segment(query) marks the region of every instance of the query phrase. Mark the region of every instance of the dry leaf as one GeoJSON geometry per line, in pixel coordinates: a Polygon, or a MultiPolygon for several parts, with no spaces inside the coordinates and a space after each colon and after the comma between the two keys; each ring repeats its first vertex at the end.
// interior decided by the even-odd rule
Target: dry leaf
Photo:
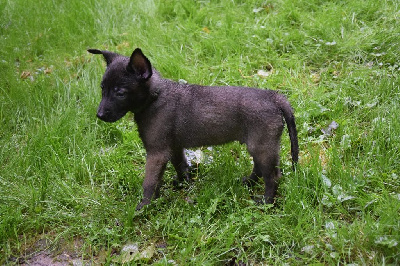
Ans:
{"type": "Polygon", "coordinates": [[[127,245],[126,245],[122,248],[121,253],[119,257],[116,261],[117,262],[123,263],[127,263],[137,259],[139,252],[139,248],[137,244],[129,244],[127,245]]]}
{"type": "Polygon", "coordinates": [[[20,76],[21,79],[27,79],[30,75],[31,77],[31,72],[27,71],[23,71],[20,76]]]}
{"type": "Polygon", "coordinates": [[[271,75],[272,73],[272,71],[258,70],[257,73],[257,75],[261,77],[261,78],[265,78],[271,75]]]}
{"type": "Polygon", "coordinates": [[[140,260],[149,261],[154,255],[156,251],[155,245],[152,243],[144,250],[140,253],[139,258],[140,260]]]}
{"type": "Polygon", "coordinates": [[[210,33],[210,29],[207,28],[209,27],[204,27],[203,26],[202,31],[208,34],[210,33]]]}
{"type": "Polygon", "coordinates": [[[123,42],[119,44],[118,44],[116,48],[118,49],[116,50],[122,50],[122,48],[127,48],[131,46],[132,45],[128,44],[130,43],[125,41],[123,42]]]}
{"type": "Polygon", "coordinates": [[[319,83],[321,79],[321,78],[320,74],[316,73],[313,73],[311,76],[311,78],[314,84],[315,83],[319,83]]]}

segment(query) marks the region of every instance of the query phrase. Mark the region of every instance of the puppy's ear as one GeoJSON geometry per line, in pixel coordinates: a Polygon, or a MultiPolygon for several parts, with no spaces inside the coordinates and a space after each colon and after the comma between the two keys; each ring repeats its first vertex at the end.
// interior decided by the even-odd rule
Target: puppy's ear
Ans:
{"type": "Polygon", "coordinates": [[[113,60],[119,56],[118,54],[111,52],[103,50],[105,51],[103,51],[95,49],[88,49],[87,51],[93,54],[102,54],[106,62],[107,66],[111,64],[113,60]]]}
{"type": "Polygon", "coordinates": [[[140,81],[145,81],[149,79],[152,75],[152,67],[150,62],[146,56],[142,53],[141,49],[137,48],[133,51],[133,52],[130,58],[130,60],[127,69],[128,71],[133,72],[140,81]]]}

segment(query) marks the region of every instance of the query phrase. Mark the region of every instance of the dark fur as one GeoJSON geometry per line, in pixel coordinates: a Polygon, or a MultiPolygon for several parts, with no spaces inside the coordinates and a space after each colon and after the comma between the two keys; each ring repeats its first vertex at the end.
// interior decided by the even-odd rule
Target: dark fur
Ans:
{"type": "Polygon", "coordinates": [[[150,61],[145,57],[140,49],[135,49],[130,58],[112,52],[89,49],[90,53],[103,55],[107,63],[107,67],[101,84],[102,90],[102,98],[97,115],[101,119],[107,122],[114,122],[121,118],[129,111],[133,112],[139,133],[147,153],[145,175],[143,183],[144,197],[136,209],[140,209],[145,205],[149,204],[152,199],[158,197],[163,173],[167,162],[171,161],[177,172],[177,181],[190,180],[189,168],[184,153],[184,148],[222,144],[236,140],[247,145],[248,150],[254,161],[253,173],[243,181],[250,186],[262,176],[265,182],[265,192],[264,199],[266,203],[272,203],[277,189],[277,181],[280,176],[279,162],[280,139],[284,126],[283,117],[288,125],[291,146],[291,151],[293,163],[298,162],[298,144],[296,126],[292,108],[284,96],[272,90],[262,90],[253,88],[222,86],[214,87],[195,85],[184,85],[161,77],[159,73],[152,67],[150,61]]]}

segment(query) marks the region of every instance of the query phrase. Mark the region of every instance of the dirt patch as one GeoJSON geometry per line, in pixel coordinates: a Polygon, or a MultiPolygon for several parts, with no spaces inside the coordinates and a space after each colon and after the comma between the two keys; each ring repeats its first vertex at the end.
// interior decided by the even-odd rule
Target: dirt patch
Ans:
{"type": "MultiPolygon", "coordinates": [[[[47,235],[43,234],[37,236],[29,242],[25,243],[21,248],[22,251],[19,257],[9,257],[6,262],[25,266],[46,266],[51,265],[57,266],[72,265],[76,266],[91,265],[99,265],[104,264],[108,260],[117,264],[122,264],[137,263],[141,262],[145,264],[163,259],[163,255],[168,249],[167,243],[163,241],[157,241],[146,243],[132,243],[110,249],[94,249],[86,246],[82,238],[77,237],[65,239],[49,234],[47,235]]],[[[175,264],[174,260],[169,260],[168,264],[175,264]]]]}
{"type": "Polygon", "coordinates": [[[56,266],[79,265],[90,265],[93,263],[88,260],[84,260],[79,255],[82,249],[83,240],[77,238],[72,241],[68,242],[62,239],[56,240],[50,240],[48,236],[40,235],[37,240],[32,242],[22,249],[24,249],[23,255],[22,253],[20,257],[13,257],[9,258],[9,261],[20,265],[39,266],[43,265],[44,266],[52,265],[56,266]]]}
{"type": "Polygon", "coordinates": [[[77,266],[86,265],[90,264],[78,258],[73,258],[70,254],[63,252],[62,254],[56,255],[55,256],[50,253],[45,251],[41,251],[36,254],[32,257],[26,260],[22,265],[31,266],[46,266],[50,265],[57,266],[67,266],[72,265],[77,266]]]}

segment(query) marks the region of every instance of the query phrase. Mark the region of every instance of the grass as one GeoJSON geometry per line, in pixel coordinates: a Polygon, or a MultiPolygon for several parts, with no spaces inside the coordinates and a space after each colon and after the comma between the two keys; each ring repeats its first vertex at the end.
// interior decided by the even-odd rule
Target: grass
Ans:
{"type": "MultiPolygon", "coordinates": [[[[134,243],[142,250],[153,250],[148,257],[141,256],[142,263],[191,265],[242,262],[253,264],[400,264],[400,169],[398,152],[400,148],[400,96],[399,81],[400,35],[399,6],[398,1],[327,1],[313,0],[227,1],[115,1],[6,1],[0,3],[0,72],[0,264],[11,264],[27,260],[42,249],[37,243],[44,238],[49,244],[45,248],[55,254],[67,252],[87,262],[110,264],[120,261],[126,244],[134,243]],[[288,138],[285,132],[282,145],[282,177],[276,206],[258,206],[251,201],[249,192],[240,184],[240,178],[250,173],[251,167],[246,149],[237,143],[202,150],[214,159],[212,163],[199,165],[195,183],[182,191],[173,191],[169,183],[174,173],[170,165],[166,171],[162,197],[140,214],[133,210],[140,199],[145,159],[145,153],[130,114],[115,124],[103,123],[94,117],[101,96],[99,85],[104,68],[103,60],[87,53],[86,48],[107,49],[128,55],[139,46],[166,78],[207,85],[225,84],[276,89],[287,95],[296,111],[300,145],[300,163],[296,172],[291,171],[288,138]],[[340,126],[329,134],[321,133],[333,120],[340,126]],[[268,78],[257,75],[257,70],[269,71],[268,78]]],[[[124,261],[134,263],[132,258],[124,261]]]]}

